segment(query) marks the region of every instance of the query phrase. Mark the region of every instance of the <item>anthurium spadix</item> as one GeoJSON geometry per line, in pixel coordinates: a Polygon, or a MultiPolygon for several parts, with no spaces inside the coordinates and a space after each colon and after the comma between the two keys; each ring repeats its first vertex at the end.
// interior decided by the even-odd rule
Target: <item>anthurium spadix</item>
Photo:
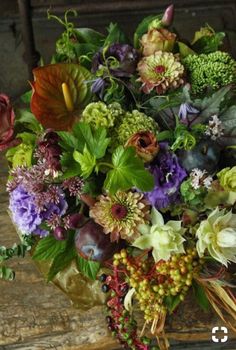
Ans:
{"type": "Polygon", "coordinates": [[[34,80],[31,85],[32,85],[33,92],[31,102],[31,108],[32,112],[42,125],[46,128],[52,128],[55,130],[69,130],[76,120],[80,118],[83,108],[89,103],[91,95],[90,92],[90,88],[87,83],[90,77],[90,72],[85,68],[78,64],[66,63],[59,63],[37,68],[33,70],[34,80]]]}

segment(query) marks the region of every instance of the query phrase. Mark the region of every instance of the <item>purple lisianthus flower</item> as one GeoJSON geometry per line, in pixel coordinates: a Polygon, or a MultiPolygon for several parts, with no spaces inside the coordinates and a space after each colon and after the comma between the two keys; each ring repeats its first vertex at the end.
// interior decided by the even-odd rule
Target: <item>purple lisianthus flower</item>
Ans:
{"type": "Polygon", "coordinates": [[[160,150],[153,164],[149,166],[149,171],[153,174],[155,183],[153,190],[145,194],[150,203],[157,209],[162,209],[166,208],[177,200],[179,196],[179,189],[181,184],[187,175],[185,169],[180,166],[177,156],[172,152],[168,151],[168,145],[165,143],[160,143],[160,150]]]}
{"type": "Polygon", "coordinates": [[[52,214],[63,215],[66,211],[68,206],[65,197],[64,193],[59,189],[58,190],[60,193],[59,200],[55,203],[46,201],[44,207],[39,208],[37,204],[36,198],[37,194],[32,193],[28,192],[26,188],[20,183],[14,190],[10,192],[10,202],[9,207],[11,211],[13,220],[22,233],[27,234],[34,234],[39,235],[42,237],[47,235],[48,231],[40,228],[40,224],[44,221],[48,219],[52,214]]]}
{"type": "MultiPolygon", "coordinates": [[[[113,76],[123,78],[127,78],[131,76],[131,75],[135,73],[139,57],[138,51],[130,45],[126,44],[115,43],[109,46],[105,54],[105,58],[108,64],[110,72],[113,76]],[[119,65],[118,67],[112,67],[112,64],[109,64],[109,57],[114,57],[118,61],[119,65]]],[[[101,66],[105,65],[103,53],[101,50],[94,55],[92,63],[92,72],[95,73],[101,66]]]]}

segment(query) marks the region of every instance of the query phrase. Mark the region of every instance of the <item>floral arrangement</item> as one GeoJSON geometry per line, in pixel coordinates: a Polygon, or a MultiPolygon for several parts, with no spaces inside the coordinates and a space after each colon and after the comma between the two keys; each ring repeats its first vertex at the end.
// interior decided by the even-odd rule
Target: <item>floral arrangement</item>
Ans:
{"type": "Polygon", "coordinates": [[[110,23],[107,36],[88,28],[76,28],[68,20],[68,11],[64,21],[50,14],[48,18],[56,18],[66,29],[56,43],[56,52],[50,65],[43,65],[33,70],[32,90],[22,96],[20,108],[12,107],[7,96],[0,94],[0,151],[5,150],[10,169],[7,186],[10,214],[21,235],[21,243],[10,248],[0,247],[1,278],[14,279],[14,272],[3,263],[12,256],[24,256],[28,250],[35,261],[51,261],[47,279],[51,281],[74,260],[80,272],[89,279],[102,281],[101,289],[106,295],[108,327],[125,348],[134,350],[169,349],[169,344],[164,332],[165,318],[172,313],[192,290],[198,303],[205,310],[211,305],[222,319],[235,331],[236,309],[235,280],[236,238],[236,61],[226,52],[222,51],[224,33],[216,33],[208,24],[196,32],[190,44],[170,29],[173,19],[174,10],[171,4],[162,15],[149,16],[138,25],[133,41],[129,40],[116,24],[110,23]],[[134,314],[137,309],[142,311],[144,322],[143,330],[138,329],[134,314]],[[145,329],[149,329],[157,342],[146,336],[145,329]]]}

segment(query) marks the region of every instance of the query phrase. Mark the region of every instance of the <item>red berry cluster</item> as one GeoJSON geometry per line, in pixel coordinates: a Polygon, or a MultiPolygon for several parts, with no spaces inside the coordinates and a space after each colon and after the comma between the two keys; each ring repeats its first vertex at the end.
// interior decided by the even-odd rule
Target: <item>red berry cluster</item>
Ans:
{"type": "Polygon", "coordinates": [[[118,269],[115,265],[113,268],[113,274],[108,276],[103,273],[100,277],[100,281],[103,282],[102,289],[103,292],[106,293],[110,290],[110,295],[107,304],[107,308],[108,314],[106,318],[108,328],[117,339],[125,350],[158,350],[159,348],[155,346],[151,346],[151,339],[144,336],[140,338],[138,336],[138,332],[137,323],[130,313],[125,309],[124,304],[124,300],[127,293],[129,289],[129,285],[124,280],[124,274],[118,270],[118,269]]]}

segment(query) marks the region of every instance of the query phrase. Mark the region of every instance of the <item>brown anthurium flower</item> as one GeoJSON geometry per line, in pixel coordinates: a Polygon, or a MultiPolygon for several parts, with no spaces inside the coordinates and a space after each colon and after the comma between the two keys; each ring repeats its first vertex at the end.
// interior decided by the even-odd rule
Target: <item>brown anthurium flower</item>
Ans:
{"type": "Polygon", "coordinates": [[[42,125],[46,128],[51,128],[54,130],[70,130],[75,121],[79,119],[82,109],[89,103],[91,94],[89,86],[86,82],[91,76],[88,70],[78,64],[68,63],[59,63],[37,68],[33,70],[34,80],[32,83],[33,93],[31,101],[31,108],[32,112],[42,125]]]}
{"type": "Polygon", "coordinates": [[[157,154],[159,150],[159,147],[156,136],[152,132],[148,131],[141,131],[132,135],[128,140],[126,144],[126,146],[131,146],[135,147],[137,155],[141,158],[146,162],[148,162],[152,161],[157,154]]]}

